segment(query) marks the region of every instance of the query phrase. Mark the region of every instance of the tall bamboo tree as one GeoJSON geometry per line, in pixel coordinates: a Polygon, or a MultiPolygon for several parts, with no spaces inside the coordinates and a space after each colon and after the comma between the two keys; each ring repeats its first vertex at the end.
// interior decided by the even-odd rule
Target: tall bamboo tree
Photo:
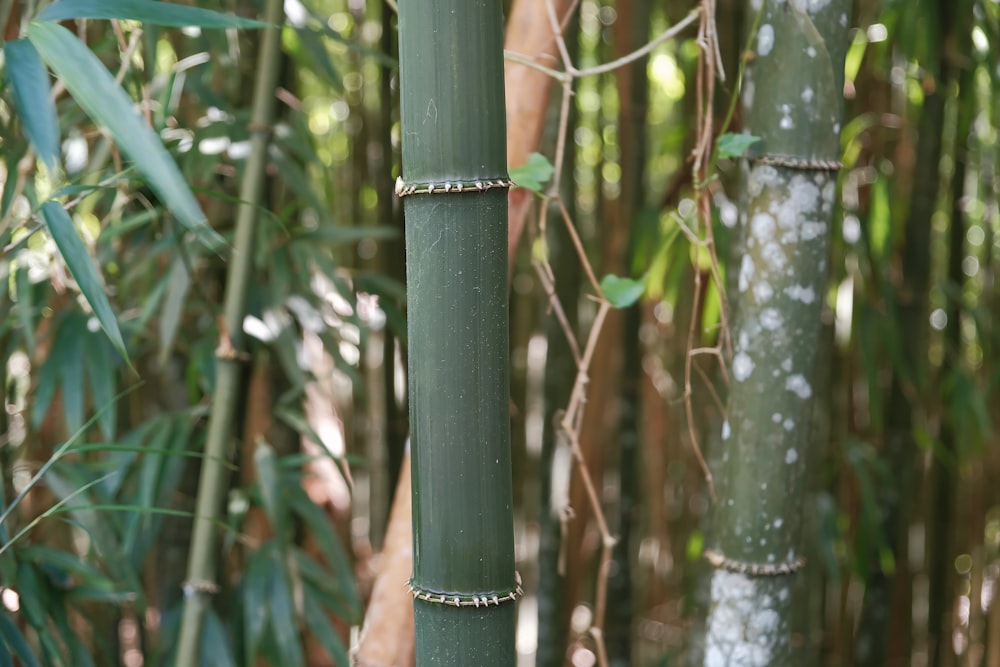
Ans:
{"type": "MultiPolygon", "coordinates": [[[[228,269],[224,310],[224,327],[221,331],[215,385],[204,456],[202,463],[185,590],[185,600],[177,652],[177,665],[199,665],[201,631],[211,604],[211,594],[217,587],[215,582],[217,555],[216,524],[226,490],[227,468],[226,463],[232,451],[232,432],[243,367],[244,341],[243,325],[253,262],[253,242],[265,168],[280,54],[280,28],[270,27],[264,34],[250,123],[252,131],[251,148],[242,179],[233,253],[228,269]]],[[[276,26],[283,19],[283,3],[279,0],[267,0],[264,20],[276,26]]]]}
{"type": "Polygon", "coordinates": [[[812,449],[808,429],[821,310],[825,292],[828,245],[836,190],[844,61],[851,4],[845,0],[816,3],[789,3],[782,0],[749,0],[749,16],[761,13],[742,93],[746,131],[761,138],[751,149],[742,224],[743,251],[738,270],[735,316],[730,331],[734,353],[730,369],[731,386],[723,428],[723,476],[713,548],[705,554],[713,565],[704,665],[780,666],[793,664],[791,649],[792,578],[802,565],[799,528],[805,497],[806,466],[812,449]]]}
{"type": "Polygon", "coordinates": [[[520,594],[514,570],[508,372],[507,255],[506,247],[507,189],[502,44],[502,4],[500,0],[410,0],[399,4],[400,71],[403,173],[396,190],[404,199],[406,237],[409,387],[411,418],[414,566],[411,584],[414,600],[417,663],[424,665],[514,665],[515,598],[520,594]]]}

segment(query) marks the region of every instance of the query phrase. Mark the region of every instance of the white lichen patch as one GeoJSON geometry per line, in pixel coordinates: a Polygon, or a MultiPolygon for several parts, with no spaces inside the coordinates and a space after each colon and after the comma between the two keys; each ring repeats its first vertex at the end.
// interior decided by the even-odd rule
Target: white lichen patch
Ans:
{"type": "Polygon", "coordinates": [[[792,368],[792,357],[788,357],[782,361],[781,366],[782,370],[787,371],[785,372],[790,372],[792,368]]]}
{"type": "Polygon", "coordinates": [[[784,252],[779,244],[772,242],[765,245],[761,252],[761,256],[768,268],[773,271],[779,272],[783,270],[788,262],[784,252]]]}
{"type": "Polygon", "coordinates": [[[801,11],[806,11],[811,14],[815,14],[828,6],[831,0],[790,0],[790,3],[794,9],[801,11]]]}
{"type": "Polygon", "coordinates": [[[798,454],[796,448],[789,448],[786,452],[785,459],[785,463],[790,465],[795,463],[798,459],[798,454]]]}
{"type": "Polygon", "coordinates": [[[769,331],[774,331],[778,329],[782,326],[783,322],[780,312],[774,308],[764,308],[760,314],[760,323],[762,328],[769,331]]]}
{"type": "Polygon", "coordinates": [[[785,294],[792,299],[807,304],[812,304],[816,297],[815,291],[811,286],[795,285],[784,288],[785,294]]]}
{"type": "Polygon", "coordinates": [[[786,419],[783,423],[783,428],[787,431],[792,431],[795,426],[795,422],[791,419],[786,419]]]}
{"type": "Polygon", "coordinates": [[[776,424],[781,422],[782,420],[782,414],[776,412],[772,414],[772,421],[776,424]]]}
{"type": "Polygon", "coordinates": [[[748,191],[752,197],[759,196],[765,187],[773,186],[781,183],[781,179],[778,170],[774,167],[770,165],[755,165],[750,174],[748,182],[748,191]]]}
{"type": "Polygon", "coordinates": [[[818,238],[827,232],[827,225],[821,221],[807,221],[802,224],[800,231],[800,236],[803,241],[809,241],[818,238]]]}
{"type": "Polygon", "coordinates": [[[779,128],[786,130],[790,130],[796,127],[791,115],[792,111],[792,106],[788,104],[783,104],[779,107],[783,117],[779,120],[779,128]]]}
{"type": "Polygon", "coordinates": [[[810,46],[806,48],[806,53],[809,58],[815,58],[817,52],[815,48],[811,46],[810,46]]]}
{"type": "Polygon", "coordinates": [[[723,421],[721,435],[722,440],[728,440],[731,435],[731,428],[727,418],[726,420],[723,421]]]}
{"type": "Polygon", "coordinates": [[[818,186],[808,178],[804,176],[794,176],[789,185],[789,203],[792,208],[801,213],[806,213],[815,211],[819,205],[820,190],[818,186]]]}
{"type": "Polygon", "coordinates": [[[760,27],[758,34],[757,47],[757,54],[763,57],[769,55],[772,50],[774,45],[775,35],[773,26],[769,24],[765,24],[760,27]]]}
{"type": "Polygon", "coordinates": [[[795,374],[787,377],[785,385],[786,390],[790,391],[803,399],[807,399],[811,397],[812,392],[810,384],[804,376],[800,374],[795,374]]]}
{"type": "Polygon", "coordinates": [[[744,352],[740,352],[734,356],[732,371],[735,379],[740,382],[745,381],[751,374],[754,368],[754,364],[749,355],[744,352]]]}
{"type": "Polygon", "coordinates": [[[806,86],[802,91],[800,96],[803,102],[807,104],[811,103],[815,96],[815,94],[813,90],[810,86],[806,86]]]}
{"type": "MultiPolygon", "coordinates": [[[[775,529],[780,529],[783,525],[783,518],[779,517],[778,517],[774,519],[773,525],[775,529]]],[[[773,557],[772,555],[772,559],[773,561],[773,557]]]]}
{"type": "Polygon", "coordinates": [[[723,667],[737,665],[744,667],[766,667],[772,664],[774,657],[773,648],[780,640],[781,616],[774,607],[775,601],[763,594],[761,581],[742,574],[719,569],[712,574],[711,593],[711,610],[706,629],[704,667],[723,667]]]}
{"type": "Polygon", "coordinates": [[[768,301],[773,295],[773,289],[768,282],[757,282],[753,287],[752,291],[757,301],[761,303],[768,301]]]}
{"type": "Polygon", "coordinates": [[[751,220],[750,225],[750,230],[751,234],[748,243],[756,242],[763,244],[773,239],[776,224],[774,218],[766,212],[761,212],[755,214],[751,220]]]}
{"type": "Polygon", "coordinates": [[[822,197],[823,203],[827,208],[831,208],[834,203],[834,199],[836,191],[836,184],[832,179],[822,185],[822,197]]]}
{"type": "Polygon", "coordinates": [[[755,269],[753,259],[748,255],[744,255],[742,259],[738,279],[738,289],[741,293],[746,291],[749,287],[750,283],[753,278],[755,269]]]}

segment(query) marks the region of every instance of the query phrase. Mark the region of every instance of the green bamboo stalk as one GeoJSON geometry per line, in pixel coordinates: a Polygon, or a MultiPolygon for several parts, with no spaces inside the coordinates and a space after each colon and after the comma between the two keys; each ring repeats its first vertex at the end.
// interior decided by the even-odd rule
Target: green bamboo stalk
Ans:
{"type": "MultiPolygon", "coordinates": [[[[274,93],[280,65],[280,27],[271,27],[264,32],[251,112],[251,148],[241,182],[233,252],[227,275],[223,329],[220,333],[215,385],[204,456],[202,462],[187,574],[184,589],[185,600],[178,644],[177,666],[199,665],[200,633],[216,587],[215,578],[217,555],[216,524],[226,489],[227,463],[232,451],[231,440],[243,362],[239,359],[245,348],[243,327],[253,256],[253,244],[267,158],[270,126],[274,110],[274,93]]],[[[283,20],[283,0],[267,0],[264,20],[274,26],[280,26],[283,20]]]]}
{"type": "Polygon", "coordinates": [[[806,496],[806,472],[813,444],[808,431],[821,312],[826,290],[829,239],[835,200],[844,65],[851,4],[846,0],[804,4],[772,0],[749,0],[748,15],[762,14],[742,92],[746,130],[761,138],[750,154],[743,222],[744,252],[739,264],[734,318],[730,326],[734,349],[726,419],[722,431],[723,449],[722,482],[713,547],[705,554],[714,568],[703,665],[782,666],[794,664],[790,644],[794,573],[803,566],[799,533],[806,496]]]}
{"type": "Polygon", "coordinates": [[[400,68],[403,178],[396,185],[404,200],[406,235],[410,413],[411,417],[414,565],[413,580],[417,665],[514,665],[515,597],[519,596],[514,569],[509,413],[507,271],[507,189],[502,44],[502,4],[500,0],[408,0],[399,4],[400,68]]]}

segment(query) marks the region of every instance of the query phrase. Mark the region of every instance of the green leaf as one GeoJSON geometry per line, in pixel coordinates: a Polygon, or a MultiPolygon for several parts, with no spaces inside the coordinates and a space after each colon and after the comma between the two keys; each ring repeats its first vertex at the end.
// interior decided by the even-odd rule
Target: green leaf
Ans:
{"type": "Polygon", "coordinates": [[[304,665],[304,658],[296,620],[295,606],[292,597],[292,588],[289,583],[286,573],[286,569],[278,556],[280,552],[276,550],[273,555],[272,563],[271,592],[269,603],[271,614],[271,625],[272,635],[278,650],[281,665],[304,665]]]}
{"type": "Polygon", "coordinates": [[[181,27],[196,26],[202,28],[260,28],[269,27],[268,23],[190,6],[150,0],[61,0],[47,6],[36,18],[37,21],[56,22],[79,18],[100,19],[119,19],[130,20],[170,27],[181,27]]]}
{"type": "Polygon", "coordinates": [[[719,136],[716,142],[717,158],[731,158],[743,156],[748,148],[761,140],[757,135],[726,133],[719,136]]]}
{"type": "Polygon", "coordinates": [[[523,187],[537,193],[541,193],[543,186],[552,176],[555,168],[545,156],[538,153],[532,153],[525,164],[509,169],[510,177],[519,187],[523,187]]]}
{"type": "Polygon", "coordinates": [[[643,294],[645,290],[644,282],[628,278],[623,278],[610,274],[601,279],[600,287],[606,299],[616,308],[626,308],[634,304],[643,294]]]}
{"type": "Polygon", "coordinates": [[[76,281],[83,295],[93,310],[101,326],[114,346],[124,358],[128,359],[126,348],[116,319],[109,302],[96,265],[90,256],[85,245],[77,233],[69,214],[57,202],[49,201],[43,204],[41,208],[42,217],[71,274],[76,281]]]}
{"type": "MultiPolygon", "coordinates": [[[[4,47],[6,76],[10,82],[14,96],[26,134],[40,157],[50,172],[54,172],[59,162],[60,151],[58,118],[52,97],[48,72],[34,46],[25,39],[7,41],[4,47]]],[[[8,161],[8,165],[16,164],[8,161]]]]}
{"type": "Polygon", "coordinates": [[[316,589],[306,583],[303,587],[303,617],[309,630],[333,660],[334,665],[350,665],[350,658],[326,612],[321,605],[317,595],[312,592],[316,589]]]}
{"type": "Polygon", "coordinates": [[[190,276],[187,265],[182,257],[178,255],[173,262],[167,279],[167,288],[161,316],[159,320],[159,346],[157,361],[161,368],[165,368],[180,326],[181,319],[191,284],[190,276]]]}
{"type": "Polygon", "coordinates": [[[248,664],[252,664],[263,639],[270,617],[270,609],[269,598],[272,578],[278,574],[271,569],[272,561],[269,554],[274,542],[269,542],[252,554],[245,570],[242,587],[244,607],[244,634],[245,656],[248,664]]]}
{"type": "Polygon", "coordinates": [[[109,131],[122,151],[133,161],[138,169],[148,180],[150,186],[184,226],[196,234],[209,247],[215,248],[223,243],[223,238],[208,225],[203,212],[181,173],[159,138],[134,110],[132,101],[92,52],[66,29],[57,24],[37,22],[29,24],[28,36],[42,57],[62,80],[77,102],[91,118],[109,131]]]}
{"type": "Polygon", "coordinates": [[[286,519],[285,510],[284,495],[280,486],[279,470],[277,465],[275,452],[272,447],[262,440],[258,440],[254,454],[254,462],[256,467],[264,508],[276,533],[284,537],[290,536],[287,530],[289,523],[286,519]]]}
{"type": "MultiPolygon", "coordinates": [[[[40,667],[40,664],[35,656],[28,643],[17,627],[5,612],[0,612],[0,635],[2,635],[4,643],[7,645],[26,667],[40,667]]],[[[12,664],[8,659],[7,664],[12,664]]]]}
{"type": "Polygon", "coordinates": [[[214,609],[209,608],[206,613],[202,631],[200,650],[200,660],[198,664],[207,667],[236,667],[236,663],[229,648],[230,642],[224,625],[214,609]]]}
{"type": "Polygon", "coordinates": [[[112,357],[107,341],[99,335],[89,334],[84,341],[84,357],[86,364],[86,371],[93,406],[98,409],[104,408],[100,414],[98,422],[102,433],[106,439],[111,440],[115,437],[115,426],[117,419],[117,404],[115,400],[115,377],[116,365],[112,357]]]}

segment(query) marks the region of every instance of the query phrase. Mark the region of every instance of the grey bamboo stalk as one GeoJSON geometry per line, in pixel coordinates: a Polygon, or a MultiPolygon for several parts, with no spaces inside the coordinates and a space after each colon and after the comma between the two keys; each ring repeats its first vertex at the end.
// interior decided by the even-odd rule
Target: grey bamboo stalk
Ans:
{"type": "Polygon", "coordinates": [[[216,587],[215,576],[217,555],[216,524],[226,489],[227,469],[225,462],[231,454],[231,440],[244,348],[243,324],[252,265],[257,212],[267,159],[266,155],[274,107],[274,92],[278,75],[280,55],[280,25],[283,20],[283,0],[267,0],[264,20],[273,25],[264,32],[251,112],[251,147],[241,183],[233,252],[228,268],[224,309],[224,318],[217,355],[216,380],[200,477],[186,581],[184,585],[185,600],[177,652],[177,665],[190,666],[200,664],[200,633],[216,587]]]}
{"type": "Polygon", "coordinates": [[[812,382],[826,283],[829,243],[838,168],[844,61],[848,39],[850,1],[788,3],[782,0],[748,0],[748,15],[762,14],[741,93],[746,131],[761,138],[749,155],[743,220],[743,254],[739,265],[731,335],[734,347],[726,420],[722,428],[723,455],[722,476],[715,537],[706,556],[714,567],[703,665],[708,666],[783,667],[795,664],[790,646],[793,578],[801,566],[800,523],[806,498],[805,480],[812,445],[808,430],[813,392],[812,382]]]}
{"type": "Polygon", "coordinates": [[[411,423],[414,562],[411,584],[414,600],[417,665],[514,665],[515,598],[519,595],[514,568],[509,416],[507,268],[507,191],[501,0],[408,0],[399,4],[400,73],[403,174],[396,191],[404,196],[406,234],[409,386],[411,423]]]}

